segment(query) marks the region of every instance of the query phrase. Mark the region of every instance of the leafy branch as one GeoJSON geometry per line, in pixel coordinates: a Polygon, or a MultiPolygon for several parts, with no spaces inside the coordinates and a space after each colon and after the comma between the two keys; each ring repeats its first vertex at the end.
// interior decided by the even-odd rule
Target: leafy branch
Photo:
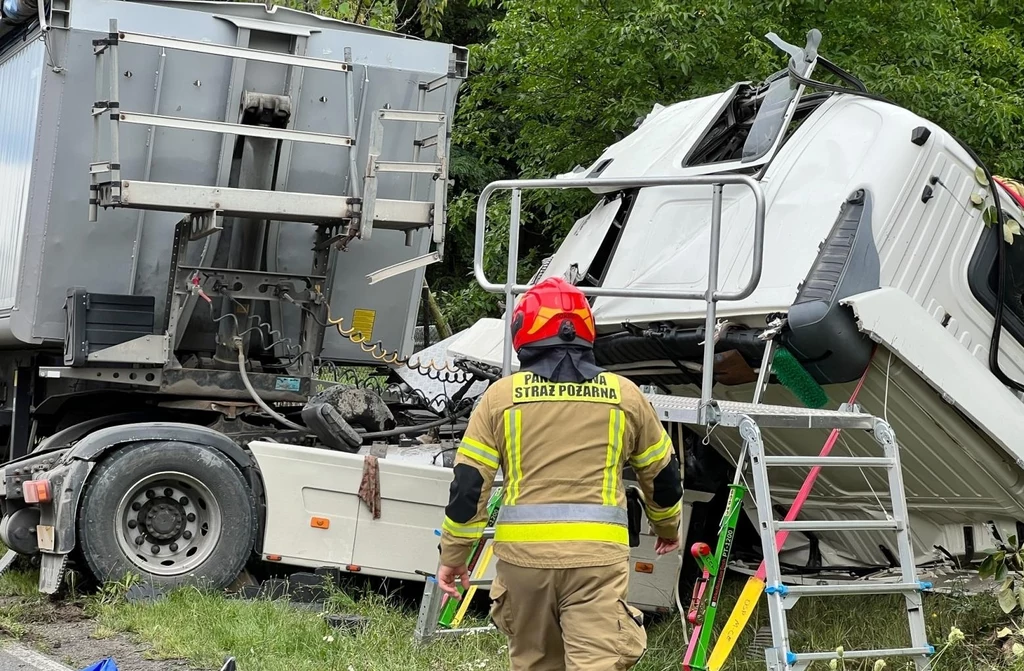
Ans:
{"type": "Polygon", "coordinates": [[[989,578],[1000,584],[996,598],[1002,610],[1008,614],[1019,608],[1024,611],[1024,549],[1016,536],[1010,536],[1007,542],[998,541],[996,549],[990,550],[979,569],[979,576],[983,578],[989,578]]]}

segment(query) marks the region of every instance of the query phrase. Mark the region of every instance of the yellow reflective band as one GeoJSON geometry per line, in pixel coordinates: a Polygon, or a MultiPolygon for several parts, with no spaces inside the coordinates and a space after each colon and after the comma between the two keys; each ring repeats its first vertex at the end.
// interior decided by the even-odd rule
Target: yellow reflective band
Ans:
{"type": "Polygon", "coordinates": [[[495,529],[495,542],[554,542],[577,541],[611,542],[629,546],[628,529],[618,525],[589,522],[572,522],[570,523],[525,523],[521,524],[499,523],[495,529]]]}
{"type": "Polygon", "coordinates": [[[630,464],[635,468],[641,468],[650,464],[658,461],[666,455],[671,445],[671,441],[667,433],[663,431],[662,436],[659,442],[630,459],[630,464]]]}
{"type": "Polygon", "coordinates": [[[572,383],[555,383],[528,372],[515,373],[512,382],[512,403],[549,402],[556,401],[580,401],[620,405],[622,396],[618,377],[608,373],[602,373],[592,380],[580,384],[572,383]]]}
{"type": "Polygon", "coordinates": [[[670,508],[664,511],[648,510],[648,516],[651,521],[656,522],[662,521],[668,519],[681,512],[681,501],[670,508]]]}
{"type": "Polygon", "coordinates": [[[619,408],[610,410],[608,430],[608,442],[602,489],[602,501],[604,505],[616,505],[618,501],[618,478],[625,425],[624,414],[619,408]]]}
{"type": "Polygon", "coordinates": [[[506,450],[508,455],[508,472],[507,476],[508,483],[505,490],[505,497],[504,504],[514,505],[520,493],[520,483],[522,476],[521,451],[521,437],[522,431],[521,412],[516,409],[509,409],[504,412],[504,425],[506,450]]]}
{"type": "Polygon", "coordinates": [[[492,468],[497,469],[499,465],[499,455],[498,451],[478,441],[463,437],[457,453],[492,468]]]}
{"type": "Polygon", "coordinates": [[[486,527],[486,522],[475,524],[465,525],[456,523],[446,516],[441,528],[456,537],[474,539],[481,536],[486,527]]]}

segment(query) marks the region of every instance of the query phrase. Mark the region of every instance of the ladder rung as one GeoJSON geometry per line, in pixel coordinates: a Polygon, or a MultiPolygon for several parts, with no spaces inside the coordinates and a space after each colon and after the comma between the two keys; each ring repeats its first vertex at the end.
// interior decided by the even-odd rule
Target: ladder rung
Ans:
{"type": "Polygon", "coordinates": [[[422,227],[431,223],[433,219],[432,209],[433,202],[383,199],[378,199],[375,204],[374,213],[374,227],[384,229],[394,228],[399,229],[422,227]]]}
{"type": "Polygon", "coordinates": [[[831,457],[809,456],[764,456],[764,463],[769,466],[811,467],[815,466],[830,467],[871,467],[886,468],[894,465],[894,460],[887,457],[831,457]]]}
{"type": "Polygon", "coordinates": [[[380,120],[411,122],[424,123],[443,123],[447,120],[445,114],[437,112],[412,110],[398,110],[391,109],[378,111],[380,120]]]}
{"type": "Polygon", "coordinates": [[[435,163],[407,162],[388,161],[375,161],[375,172],[407,173],[428,174],[440,174],[442,166],[435,163]]]}
{"type": "Polygon", "coordinates": [[[275,191],[153,182],[131,180],[118,182],[113,185],[121,189],[120,200],[115,200],[107,190],[100,188],[100,207],[125,207],[137,209],[195,214],[216,211],[222,216],[314,223],[333,222],[352,217],[354,210],[351,197],[284,191],[275,191]]]}
{"type": "MultiPolygon", "coordinates": [[[[934,649],[931,645],[926,647],[915,647],[871,650],[849,650],[842,653],[842,658],[865,658],[910,656],[929,655],[934,654],[934,649]]],[[[787,660],[791,664],[797,662],[826,661],[840,658],[838,653],[834,651],[827,652],[807,653],[790,653],[787,660]]]]}
{"type": "Polygon", "coordinates": [[[898,530],[902,528],[902,523],[895,520],[812,520],[806,521],[774,522],[775,530],[804,531],[855,531],[878,530],[898,530]]]}
{"type": "Polygon", "coordinates": [[[815,585],[801,585],[785,586],[772,591],[780,593],[784,596],[831,596],[850,595],[895,594],[922,591],[931,587],[930,583],[923,582],[905,583],[883,583],[858,582],[847,584],[815,585]]]}

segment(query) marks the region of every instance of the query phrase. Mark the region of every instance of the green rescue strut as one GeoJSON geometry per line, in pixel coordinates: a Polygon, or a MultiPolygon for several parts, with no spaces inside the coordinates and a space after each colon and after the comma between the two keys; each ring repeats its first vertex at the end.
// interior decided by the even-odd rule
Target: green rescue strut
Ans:
{"type": "Polygon", "coordinates": [[[682,671],[706,671],[712,636],[714,632],[714,623],[727,565],[741,509],[741,503],[747,488],[733,483],[730,487],[730,496],[721,521],[716,550],[713,555],[707,543],[697,542],[691,548],[691,553],[703,572],[695,585],[692,599],[686,618],[694,628],[682,664],[682,671]]]}
{"type": "MultiPolygon", "coordinates": [[[[442,601],[442,609],[439,618],[439,626],[446,628],[450,628],[459,607],[459,602],[446,594],[442,601]]],[[[503,487],[497,487],[489,499],[487,507],[488,515],[487,527],[494,527],[499,510],[503,491],[503,487]]],[[[475,541],[471,549],[467,565],[468,575],[472,575],[479,560],[482,555],[486,541],[481,537],[475,541]]],[[[459,594],[464,596],[464,591],[461,585],[456,585],[459,594]]]]}

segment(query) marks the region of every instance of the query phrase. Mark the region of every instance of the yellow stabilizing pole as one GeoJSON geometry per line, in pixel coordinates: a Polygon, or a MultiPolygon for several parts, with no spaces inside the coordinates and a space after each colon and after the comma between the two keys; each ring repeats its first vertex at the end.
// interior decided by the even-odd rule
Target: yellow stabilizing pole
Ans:
{"type": "MultiPolygon", "coordinates": [[[[461,605],[452,620],[451,627],[455,628],[459,627],[468,609],[470,602],[475,594],[477,586],[472,584],[464,596],[461,605]]],[[[493,553],[493,545],[489,543],[479,561],[477,579],[485,574],[493,553]]]]}
{"type": "Polygon", "coordinates": [[[720,671],[743,631],[753,612],[766,585],[764,580],[752,575],[748,580],[725,626],[719,635],[708,662],[708,671],[720,671]]]}

